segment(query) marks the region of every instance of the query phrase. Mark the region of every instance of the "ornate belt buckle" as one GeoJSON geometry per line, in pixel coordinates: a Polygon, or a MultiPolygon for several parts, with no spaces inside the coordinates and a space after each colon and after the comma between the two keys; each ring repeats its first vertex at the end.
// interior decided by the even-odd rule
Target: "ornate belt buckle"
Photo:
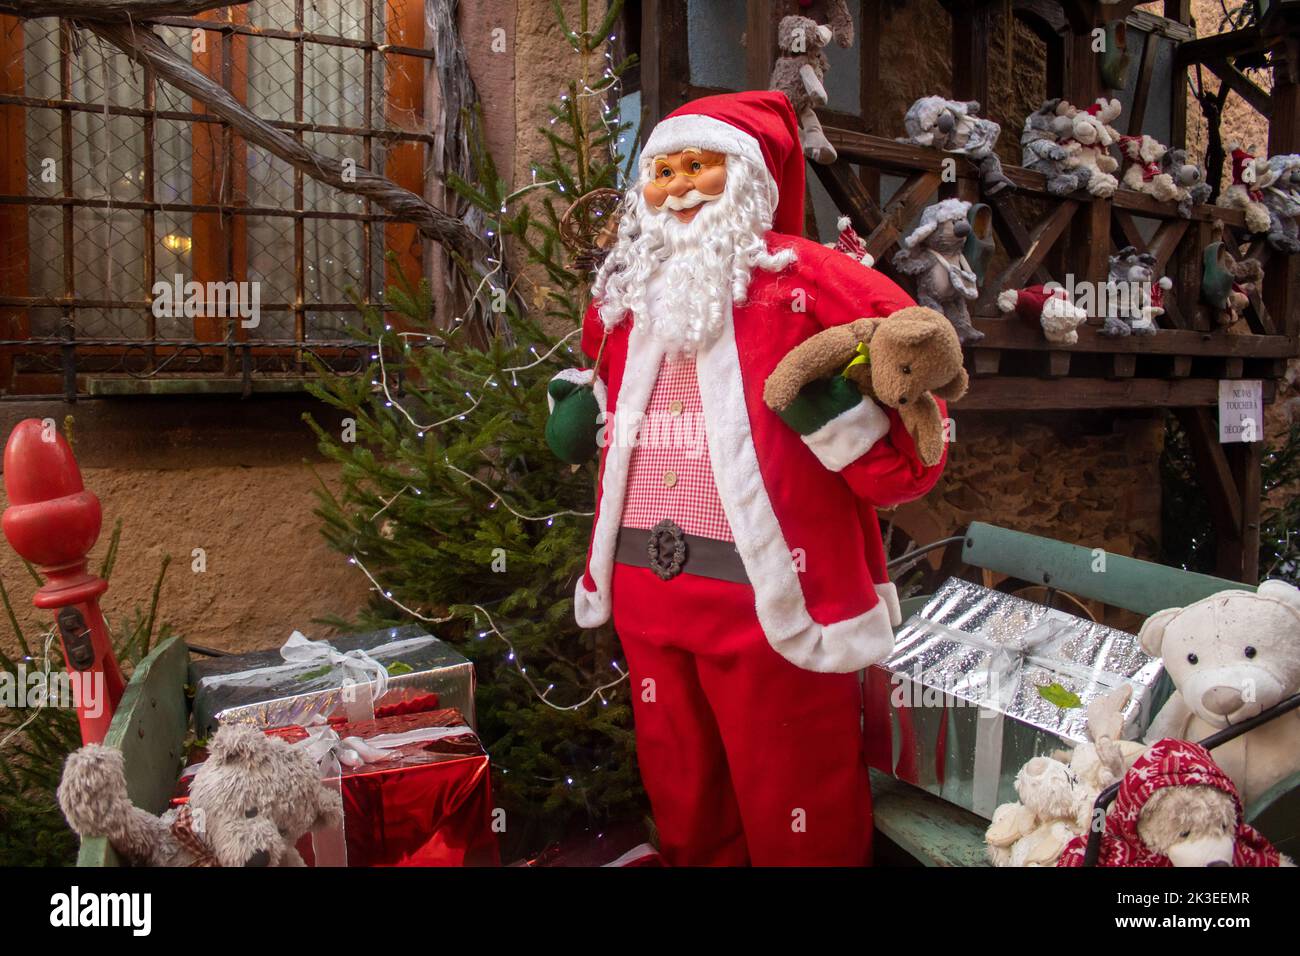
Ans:
{"type": "Polygon", "coordinates": [[[670,580],[681,573],[687,557],[687,546],[683,530],[672,520],[666,519],[653,526],[647,540],[647,550],[650,568],[662,581],[670,580]]]}

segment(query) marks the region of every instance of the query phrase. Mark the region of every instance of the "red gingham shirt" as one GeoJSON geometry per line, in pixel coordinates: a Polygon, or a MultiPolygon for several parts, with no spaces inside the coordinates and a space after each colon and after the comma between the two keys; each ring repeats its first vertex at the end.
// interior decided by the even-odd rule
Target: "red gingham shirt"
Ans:
{"type": "Polygon", "coordinates": [[[694,358],[664,359],[651,393],[631,457],[621,525],[649,530],[662,520],[671,519],[688,534],[724,541],[734,540],[715,485],[705,433],[703,412],[694,358]]]}

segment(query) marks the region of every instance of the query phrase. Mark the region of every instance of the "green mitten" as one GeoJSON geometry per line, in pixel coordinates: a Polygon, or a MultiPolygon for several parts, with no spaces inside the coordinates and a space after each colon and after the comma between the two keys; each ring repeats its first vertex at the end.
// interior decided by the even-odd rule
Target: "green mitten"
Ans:
{"type": "Polygon", "coordinates": [[[783,421],[801,435],[805,436],[813,434],[834,419],[863,402],[863,397],[857,386],[849,379],[839,374],[827,379],[814,380],[805,385],[793,401],[783,410],[778,412],[783,421]]]}
{"type": "Polygon", "coordinates": [[[581,381],[585,373],[571,374],[573,370],[556,377],[548,384],[548,398],[551,408],[545,431],[546,442],[557,457],[566,463],[576,465],[590,460],[597,450],[597,437],[600,425],[599,418],[603,410],[594,391],[590,373],[586,373],[587,382],[581,381]]]}

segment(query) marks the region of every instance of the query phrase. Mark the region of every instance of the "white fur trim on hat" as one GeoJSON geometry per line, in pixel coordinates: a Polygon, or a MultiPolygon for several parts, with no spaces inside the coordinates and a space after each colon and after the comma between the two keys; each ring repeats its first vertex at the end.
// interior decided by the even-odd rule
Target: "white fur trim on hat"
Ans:
{"type": "Polygon", "coordinates": [[[653,128],[642,149],[639,160],[642,171],[655,156],[674,153],[689,146],[743,157],[749,160],[765,173],[772,207],[776,207],[779,196],[777,185],[766,165],[760,145],[752,135],[719,119],[701,114],[685,114],[664,119],[653,128]]]}
{"type": "Polygon", "coordinates": [[[922,213],[918,227],[902,242],[905,248],[910,249],[923,242],[944,221],[966,220],[972,203],[953,197],[928,206],[922,213]]]}

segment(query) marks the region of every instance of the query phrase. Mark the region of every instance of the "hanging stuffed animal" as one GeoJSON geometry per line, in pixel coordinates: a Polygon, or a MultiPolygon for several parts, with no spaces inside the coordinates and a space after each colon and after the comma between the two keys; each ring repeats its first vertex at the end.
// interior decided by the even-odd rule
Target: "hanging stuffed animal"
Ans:
{"type": "Polygon", "coordinates": [[[978,342],[985,336],[972,325],[967,303],[979,297],[977,277],[962,253],[972,228],[967,218],[971,203],[956,199],[948,199],[927,207],[923,212],[917,228],[903,240],[892,261],[898,272],[915,277],[918,304],[942,313],[952,324],[962,344],[978,342]]]}
{"type": "Polygon", "coordinates": [[[1243,210],[1247,230],[1253,233],[1268,233],[1270,226],[1269,210],[1264,204],[1264,191],[1272,184],[1276,173],[1270,166],[1266,157],[1256,157],[1254,147],[1242,148],[1238,143],[1230,143],[1232,184],[1220,194],[1216,203],[1219,207],[1243,210]]]}
{"type": "Polygon", "coordinates": [[[1290,254],[1300,252],[1300,153],[1270,156],[1269,164],[1272,181],[1263,191],[1263,203],[1271,217],[1267,240],[1278,251],[1290,254]]]}
{"type": "Polygon", "coordinates": [[[1161,169],[1172,178],[1176,189],[1175,199],[1178,204],[1178,213],[1183,218],[1190,218],[1193,206],[1207,202],[1213,188],[1205,181],[1206,175],[1202,168],[1189,160],[1185,149],[1176,147],[1167,150],[1161,161],[1161,169]]]}
{"type": "Polygon", "coordinates": [[[798,15],[810,18],[820,24],[825,24],[831,29],[834,42],[841,48],[847,48],[853,45],[855,31],[851,12],[847,0],[779,0],[773,17],[780,18],[791,15],[798,15]]]}
{"type": "Polygon", "coordinates": [[[1136,136],[1120,136],[1119,143],[1125,162],[1121,183],[1128,189],[1146,194],[1161,202],[1170,201],[1178,197],[1179,191],[1171,175],[1163,170],[1162,162],[1169,149],[1151,136],[1143,134],[1136,136]]]}
{"type": "Polygon", "coordinates": [[[778,25],[777,42],[780,53],[771,74],[770,88],[784,93],[789,99],[799,120],[800,138],[805,156],[820,164],[832,164],[837,158],[837,152],[826,138],[815,110],[828,102],[823,80],[829,65],[823,49],[832,40],[832,29],[803,16],[786,16],[778,25]]]}

